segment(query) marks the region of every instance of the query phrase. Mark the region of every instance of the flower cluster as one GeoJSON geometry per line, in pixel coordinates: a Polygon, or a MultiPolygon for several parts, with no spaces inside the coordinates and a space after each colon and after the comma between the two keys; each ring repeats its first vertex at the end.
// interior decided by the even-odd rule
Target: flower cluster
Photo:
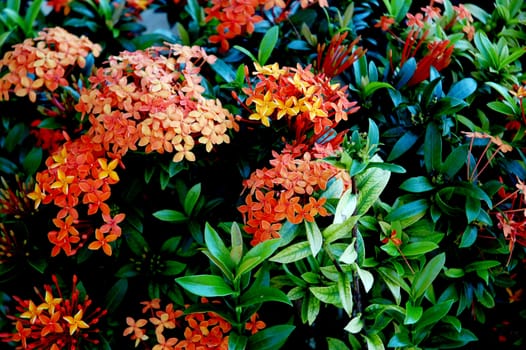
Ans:
{"type": "Polygon", "coordinates": [[[319,159],[328,155],[326,150],[319,150],[328,146],[315,145],[319,154],[300,147],[293,148],[288,146],[280,154],[273,152],[274,157],[270,162],[272,167],[268,168],[258,169],[252,173],[248,179],[244,181],[244,188],[249,192],[245,199],[245,204],[238,207],[244,218],[246,232],[252,235],[251,245],[255,245],[266,240],[280,237],[279,231],[286,220],[294,224],[298,224],[304,221],[313,222],[317,216],[326,216],[330,215],[325,207],[326,197],[319,197],[319,192],[326,189],[329,181],[334,178],[341,179],[346,186],[350,187],[350,178],[345,171],[319,159]]]}
{"type": "Polygon", "coordinates": [[[96,74],[90,78],[91,86],[83,89],[76,109],[84,115],[88,115],[91,126],[88,134],[95,143],[100,143],[106,151],[121,157],[130,150],[136,150],[138,146],[145,146],[145,152],[174,153],[173,161],[178,162],[184,159],[191,161],[196,159],[193,149],[196,143],[204,145],[207,152],[211,151],[214,145],[231,142],[227,131],[237,127],[233,117],[221,104],[220,100],[208,99],[203,96],[205,89],[201,84],[200,65],[205,62],[212,63],[214,59],[197,46],[191,47],[175,44],[165,47],[150,48],[144,51],[123,52],[118,56],[111,56],[107,67],[97,69],[96,74]]]}
{"type": "MultiPolygon", "coordinates": [[[[150,339],[146,326],[150,324],[154,327],[155,341],[152,350],[172,350],[211,349],[224,350],[228,349],[228,334],[232,328],[231,324],[214,312],[191,313],[186,314],[181,310],[175,310],[172,303],[167,304],[165,308],[161,307],[160,299],[141,302],[144,306],[141,313],[150,315],[149,319],[143,318],[136,320],[130,316],[126,318],[127,327],[122,334],[134,340],[136,348],[142,342],[146,342],[150,339]],[[167,332],[172,332],[175,336],[167,336],[167,332]]],[[[259,320],[257,314],[253,314],[249,321],[245,325],[245,329],[253,335],[261,329],[265,328],[265,323],[259,320]]],[[[208,303],[207,298],[201,298],[201,303],[208,303]]]]}
{"type": "MultiPolygon", "coordinates": [[[[389,32],[394,37],[399,41],[403,43],[400,60],[400,66],[401,68],[408,59],[413,58],[417,59],[415,72],[411,78],[407,83],[408,86],[413,86],[429,78],[430,68],[433,67],[439,72],[446,68],[451,62],[454,46],[450,39],[429,41],[429,37],[443,37],[437,30],[453,31],[453,29],[459,27],[468,40],[472,40],[474,35],[473,19],[470,12],[461,4],[450,8],[446,8],[446,13],[442,14],[442,9],[435,6],[435,3],[442,3],[442,1],[431,0],[429,5],[420,9],[422,11],[415,14],[407,13],[406,18],[407,31],[405,34],[405,39],[398,37],[391,28],[394,23],[394,18],[387,16],[382,16],[375,26],[389,32]]],[[[391,61],[391,68],[394,68],[391,61]]]]}
{"type": "Polygon", "coordinates": [[[0,222],[0,264],[4,264],[10,260],[14,257],[17,251],[17,239],[15,234],[13,230],[6,228],[5,224],[0,222]]]}
{"type": "Polygon", "coordinates": [[[284,118],[287,122],[289,127],[296,133],[295,140],[301,140],[303,135],[308,135],[313,131],[315,136],[313,140],[322,136],[328,131],[333,128],[342,120],[347,120],[348,114],[354,113],[359,109],[356,102],[348,100],[346,92],[347,87],[340,87],[339,83],[331,83],[331,78],[322,73],[314,74],[309,67],[304,68],[299,65],[295,68],[289,67],[281,67],[277,63],[261,67],[255,63],[258,82],[254,86],[252,85],[242,90],[247,96],[246,103],[248,107],[254,104],[254,110],[248,119],[259,120],[264,126],[270,126],[270,121],[284,118]]]}
{"type": "Polygon", "coordinates": [[[85,36],[78,37],[59,27],[55,27],[41,31],[35,39],[27,39],[22,43],[14,45],[14,50],[6,53],[0,62],[0,70],[7,68],[8,72],[0,80],[0,101],[9,99],[9,94],[13,92],[19,97],[28,96],[31,102],[36,102],[38,92],[44,91],[53,92],[61,86],[69,86],[68,78],[73,68],[78,67],[83,68],[86,64],[86,58],[90,53],[96,57],[100,54],[101,46],[93,43],[85,36]]]}
{"type": "Polygon", "coordinates": [[[9,343],[19,343],[21,349],[49,349],[53,350],[66,349],[74,350],[80,349],[83,342],[99,344],[99,340],[96,336],[99,330],[96,326],[107,311],[98,307],[91,311],[92,300],[88,296],[82,297],[77,285],[78,279],[74,275],[71,294],[68,299],[62,294],[57,278],[53,274],[52,279],[56,290],[50,285],[44,285],[45,296],[36,288],[34,288],[40,300],[36,302],[31,299],[25,300],[15,296],[13,298],[18,304],[16,308],[18,315],[8,315],[16,329],[13,333],[0,333],[1,341],[9,343]]]}
{"type": "MultiPolygon", "coordinates": [[[[205,8],[206,15],[205,22],[218,22],[216,29],[216,34],[209,36],[209,42],[215,44],[220,44],[220,51],[225,52],[229,50],[230,46],[229,41],[239,36],[254,33],[256,23],[263,21],[263,17],[257,13],[261,10],[267,10],[278,9],[282,12],[280,17],[287,17],[290,11],[287,10],[294,1],[289,0],[285,1],[281,0],[275,0],[271,1],[265,0],[249,0],[251,1],[241,0],[227,1],[221,0],[211,0],[212,6],[205,8]]],[[[327,0],[300,0],[300,4],[303,9],[314,4],[318,3],[320,7],[328,7],[327,0]]]]}
{"type": "Polygon", "coordinates": [[[93,142],[88,136],[84,135],[78,139],[65,142],[61,148],[50,156],[46,161],[47,168],[36,175],[37,183],[33,192],[27,195],[35,201],[35,206],[52,203],[60,209],[52,221],[56,228],[48,233],[48,239],[54,246],[50,255],[55,256],[63,250],[67,255],[73,255],[86,241],[94,236],[96,240],[89,245],[89,249],[102,249],[109,256],[112,252],[111,247],[108,243],[114,241],[122,234],[118,225],[124,218],[124,214],[118,214],[112,217],[111,209],[107,202],[111,195],[111,186],[117,183],[119,179],[116,169],[120,162],[118,158],[108,159],[105,151],[100,144],[93,142]],[[88,216],[100,213],[104,222],[100,228],[95,228],[90,224],[83,225],[78,211],[81,205],[88,216]]]}

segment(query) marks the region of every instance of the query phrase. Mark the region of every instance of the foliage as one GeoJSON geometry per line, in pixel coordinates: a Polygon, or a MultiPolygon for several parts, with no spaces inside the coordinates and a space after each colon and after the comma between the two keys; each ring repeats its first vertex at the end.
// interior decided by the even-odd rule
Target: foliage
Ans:
{"type": "Polygon", "coordinates": [[[523,296],[526,254],[525,117],[526,80],[523,74],[526,6],[521,0],[498,0],[491,4],[463,4],[455,1],[369,0],[208,1],[186,0],[8,0],[0,4],[0,336],[3,345],[27,349],[117,349],[134,347],[145,349],[370,349],[523,348],[526,341],[521,328],[526,316],[523,296]],[[165,23],[162,29],[149,28],[156,21],[165,23]]]}

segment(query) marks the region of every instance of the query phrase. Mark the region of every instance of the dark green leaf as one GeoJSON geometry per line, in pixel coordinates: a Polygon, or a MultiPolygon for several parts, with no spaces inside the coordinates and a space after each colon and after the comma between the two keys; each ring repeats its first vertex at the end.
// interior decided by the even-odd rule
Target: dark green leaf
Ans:
{"type": "Polygon", "coordinates": [[[181,236],[175,236],[177,237],[172,237],[165,241],[162,245],[160,250],[162,253],[171,254],[175,253],[177,249],[179,246],[181,240],[181,236]]]}
{"type": "Polygon", "coordinates": [[[400,185],[400,189],[410,192],[415,193],[420,193],[432,190],[436,187],[434,185],[426,176],[416,176],[406,180],[400,185]]]}
{"type": "Polygon", "coordinates": [[[245,350],[248,342],[248,338],[246,336],[240,335],[239,335],[235,332],[230,332],[228,338],[228,350],[245,350]]]}
{"type": "Polygon", "coordinates": [[[408,151],[416,142],[419,138],[419,136],[410,131],[408,131],[400,137],[396,143],[394,144],[388,157],[386,161],[391,161],[398,158],[408,151]]]}
{"type": "Polygon", "coordinates": [[[444,265],[445,261],[445,253],[441,253],[430,260],[421,271],[417,272],[413,280],[412,288],[411,293],[413,298],[416,299],[423,295],[437,277],[442,269],[444,265]]]}
{"type": "Polygon", "coordinates": [[[442,141],[439,129],[435,123],[429,123],[426,129],[424,144],[424,162],[427,173],[431,173],[434,171],[440,171],[442,163],[442,141]]]}
{"type": "Polygon", "coordinates": [[[427,309],[423,312],[422,316],[416,326],[416,332],[419,332],[426,327],[434,325],[442,320],[448,313],[452,306],[455,301],[453,300],[447,300],[436,304],[427,309]]]}
{"type": "Polygon", "coordinates": [[[175,281],[185,289],[195,295],[205,297],[216,297],[232,295],[234,292],[230,286],[225,282],[223,278],[218,276],[212,275],[192,275],[190,276],[186,276],[174,279],[175,281]]]}
{"type": "Polygon", "coordinates": [[[198,199],[201,194],[201,185],[200,183],[195,185],[186,193],[186,197],[184,199],[183,207],[185,212],[188,216],[192,215],[193,212],[198,199]]]}
{"type": "Polygon", "coordinates": [[[164,267],[161,273],[166,276],[174,276],[179,274],[184,271],[185,267],[186,269],[186,264],[181,263],[177,261],[171,260],[165,260],[164,262],[163,260],[164,267]]]}
{"type": "Polygon", "coordinates": [[[295,328],[295,326],[289,325],[276,325],[278,326],[273,326],[258,332],[250,337],[248,341],[248,349],[261,350],[276,350],[281,348],[285,343],[295,328]]]}
{"type": "Polygon", "coordinates": [[[412,77],[413,76],[416,69],[416,61],[414,57],[412,57],[406,61],[403,65],[398,73],[398,81],[395,85],[395,88],[398,90],[402,88],[412,77]]]}
{"type": "Polygon", "coordinates": [[[279,289],[270,287],[260,286],[255,286],[241,296],[239,304],[236,305],[239,307],[243,307],[266,302],[270,301],[283,303],[293,306],[286,294],[279,289]]]}
{"type": "Polygon", "coordinates": [[[16,124],[9,130],[5,139],[5,147],[8,152],[12,152],[16,146],[22,143],[29,134],[29,130],[26,124],[22,123],[16,124]]]}
{"type": "Polygon", "coordinates": [[[124,298],[127,292],[128,287],[128,283],[127,279],[120,279],[111,287],[106,296],[104,305],[109,314],[115,312],[120,305],[124,298]]]}
{"type": "Polygon", "coordinates": [[[419,199],[402,205],[393,209],[385,218],[386,220],[391,222],[396,221],[400,221],[402,225],[402,228],[409,226],[417,221],[424,216],[429,207],[429,202],[425,199],[419,199]]]}
{"type": "Polygon", "coordinates": [[[37,171],[41,164],[43,155],[43,152],[41,148],[33,147],[28,153],[25,157],[22,164],[25,170],[28,175],[33,175],[37,171]]]}

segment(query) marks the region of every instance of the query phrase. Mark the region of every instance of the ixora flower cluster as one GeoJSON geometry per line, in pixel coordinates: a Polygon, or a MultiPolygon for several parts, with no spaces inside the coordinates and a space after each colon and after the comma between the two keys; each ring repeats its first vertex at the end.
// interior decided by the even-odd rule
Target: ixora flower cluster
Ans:
{"type": "MultiPolygon", "coordinates": [[[[171,302],[167,304],[163,310],[160,299],[153,300],[140,302],[144,306],[142,309],[142,314],[151,316],[147,318],[141,318],[136,320],[131,317],[126,317],[126,322],[128,326],[124,331],[123,335],[128,336],[135,341],[135,348],[141,343],[149,339],[149,332],[145,327],[150,326],[154,328],[154,332],[157,343],[152,349],[160,350],[165,349],[210,349],[227,350],[229,337],[228,335],[232,328],[231,324],[214,312],[198,313],[191,313],[185,314],[183,310],[174,310],[174,306],[171,302]],[[180,334],[181,340],[173,336],[168,337],[168,333],[180,334]]],[[[258,319],[256,312],[245,325],[246,330],[255,335],[259,330],[265,328],[265,323],[258,319]]],[[[201,298],[201,303],[205,304],[209,302],[206,298],[201,298]]]]}
{"type": "Polygon", "coordinates": [[[526,340],[521,327],[526,317],[523,292],[526,287],[526,119],[523,101],[526,95],[524,22],[526,2],[518,0],[495,0],[493,4],[462,4],[452,0],[363,0],[48,0],[0,2],[0,343],[16,349],[110,349],[189,350],[366,349],[370,350],[464,348],[478,342],[492,348],[523,348],[526,340]],[[141,19],[159,15],[169,26],[158,31],[141,19]]]}
{"type": "Polygon", "coordinates": [[[73,275],[73,282],[69,296],[63,294],[56,276],[52,276],[55,290],[52,285],[44,285],[44,296],[40,290],[34,288],[40,301],[35,302],[31,299],[22,299],[18,297],[14,297],[18,304],[15,309],[19,312],[19,316],[9,316],[16,325],[16,331],[12,333],[0,333],[1,341],[20,343],[20,349],[50,349],[54,350],[65,349],[76,349],[81,348],[82,344],[90,343],[95,345],[100,344],[100,340],[95,336],[99,331],[98,325],[101,319],[106,315],[106,311],[99,307],[93,308],[91,299],[86,295],[82,295],[77,285],[78,281],[77,277],[73,275]]]}

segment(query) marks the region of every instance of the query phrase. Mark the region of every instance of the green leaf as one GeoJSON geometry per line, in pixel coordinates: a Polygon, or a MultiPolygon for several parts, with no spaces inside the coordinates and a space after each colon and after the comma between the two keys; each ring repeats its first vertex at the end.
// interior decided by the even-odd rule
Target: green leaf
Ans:
{"type": "Polygon", "coordinates": [[[247,346],[248,341],[248,337],[240,335],[239,335],[235,332],[231,332],[229,333],[228,346],[228,350],[245,350],[247,346]]]}
{"type": "Polygon", "coordinates": [[[406,257],[416,256],[425,254],[438,248],[438,246],[436,243],[427,241],[421,241],[417,242],[409,243],[402,248],[402,251],[406,257]]]}
{"type": "Polygon", "coordinates": [[[466,248],[472,246],[476,240],[476,239],[478,235],[478,228],[474,225],[468,225],[464,231],[462,235],[461,241],[459,245],[460,248],[466,248]]]}
{"type": "Polygon", "coordinates": [[[236,49],[241,52],[248,56],[253,62],[257,62],[258,61],[254,55],[248,50],[238,45],[234,45],[233,48],[236,49]]]}
{"type": "Polygon", "coordinates": [[[241,231],[238,224],[235,222],[233,222],[230,229],[231,237],[231,246],[230,257],[232,261],[234,266],[237,266],[240,262],[242,258],[243,254],[243,239],[241,231]]]}
{"type": "Polygon", "coordinates": [[[28,175],[32,175],[36,173],[36,172],[40,166],[42,161],[43,153],[42,149],[39,147],[33,147],[24,158],[22,165],[28,175]]]}
{"type": "Polygon", "coordinates": [[[468,158],[468,145],[463,145],[456,148],[449,154],[444,162],[441,166],[440,172],[446,174],[450,180],[454,178],[454,177],[463,166],[468,158]]]}
{"type": "Polygon", "coordinates": [[[349,350],[349,349],[346,344],[342,341],[336,338],[327,337],[326,340],[327,340],[328,350],[349,350]]]}
{"type": "Polygon", "coordinates": [[[139,275],[139,272],[135,269],[135,264],[131,263],[127,263],[119,268],[119,269],[115,274],[116,277],[123,278],[130,278],[139,275]]]}
{"type": "Polygon", "coordinates": [[[258,60],[257,60],[260,65],[265,65],[276,45],[279,37],[279,26],[273,26],[265,33],[259,46],[258,55],[258,60]]]}
{"type": "Polygon", "coordinates": [[[323,238],[326,243],[331,243],[339,239],[346,237],[351,237],[353,228],[357,223],[360,217],[361,216],[350,216],[345,222],[338,224],[332,224],[330,225],[322,231],[323,238]]]}
{"type": "Polygon", "coordinates": [[[27,35],[31,35],[33,31],[32,29],[35,24],[35,21],[41,10],[43,2],[43,0],[33,0],[33,1],[27,10],[26,14],[25,19],[24,33],[27,35]]]}
{"type": "Polygon", "coordinates": [[[488,270],[495,267],[499,266],[502,264],[498,261],[494,260],[485,260],[483,261],[479,261],[473,262],[468,264],[465,268],[466,273],[479,270],[488,270]]]}
{"type": "Polygon", "coordinates": [[[208,222],[205,225],[204,236],[205,242],[207,249],[213,257],[223,263],[227,267],[229,271],[233,271],[235,265],[230,255],[230,252],[227,248],[217,232],[208,222]]]}
{"type": "Polygon", "coordinates": [[[188,220],[187,216],[183,213],[175,210],[168,209],[164,209],[153,213],[153,216],[158,219],[162,221],[175,223],[179,223],[184,222],[188,220]]]}
{"type": "Polygon", "coordinates": [[[4,147],[9,152],[13,152],[16,146],[22,143],[29,134],[29,130],[27,126],[23,123],[18,123],[13,126],[8,132],[6,137],[4,147]]]}
{"type": "Polygon", "coordinates": [[[343,308],[349,316],[352,315],[353,303],[353,298],[351,284],[348,275],[344,272],[339,272],[339,278],[337,283],[338,287],[338,292],[341,302],[343,308]]]}
{"type": "Polygon", "coordinates": [[[350,216],[354,213],[356,208],[357,202],[357,195],[353,194],[353,189],[349,189],[339,198],[338,202],[334,216],[333,223],[337,224],[342,223],[350,216]]]}
{"type": "Polygon", "coordinates": [[[189,216],[191,216],[194,210],[196,204],[199,198],[201,191],[201,184],[199,183],[195,185],[186,193],[186,195],[184,201],[183,206],[185,213],[189,216]]]}
{"type": "MultiPolygon", "coordinates": [[[[358,202],[355,215],[362,215],[366,213],[378,199],[385,188],[386,187],[390,177],[390,172],[379,168],[369,168],[364,172],[356,176],[356,186],[358,189],[358,202]]],[[[375,156],[370,160],[377,161],[381,161],[380,156],[375,156]]]]}
{"type": "Polygon", "coordinates": [[[305,221],[306,234],[310,247],[313,257],[317,257],[316,256],[321,249],[322,247],[323,241],[323,237],[321,232],[316,222],[313,222],[305,221]]]}
{"type": "Polygon", "coordinates": [[[265,261],[279,248],[280,244],[280,239],[272,239],[260,243],[249,250],[246,254],[242,259],[237,269],[236,274],[236,279],[239,279],[243,274],[248,272],[252,270],[259,265],[265,261]]]}
{"type": "Polygon", "coordinates": [[[286,294],[279,289],[270,287],[261,286],[257,286],[253,288],[250,288],[247,292],[242,294],[240,301],[237,305],[239,307],[244,307],[262,303],[270,301],[283,303],[292,306],[292,304],[286,294]]]}
{"type": "Polygon", "coordinates": [[[326,304],[331,304],[341,308],[341,301],[339,297],[339,292],[337,284],[332,284],[328,286],[317,286],[309,287],[309,291],[313,294],[314,297],[318,299],[322,302],[326,304]]]}
{"type": "Polygon", "coordinates": [[[289,325],[277,325],[265,329],[251,336],[248,341],[247,346],[248,349],[267,350],[276,350],[282,347],[285,343],[295,328],[295,326],[289,325]]]}
{"type": "Polygon", "coordinates": [[[115,312],[120,305],[124,298],[127,292],[128,288],[128,283],[127,279],[119,279],[110,289],[107,294],[105,298],[105,303],[104,301],[105,309],[110,313],[115,312]]]}
{"type": "Polygon", "coordinates": [[[184,271],[185,267],[186,269],[186,264],[184,264],[180,262],[172,260],[165,260],[164,262],[163,260],[164,267],[161,273],[166,276],[174,276],[179,274],[184,271]]]}
{"type": "Polygon", "coordinates": [[[382,339],[380,337],[377,333],[372,333],[365,336],[364,337],[366,341],[368,350],[385,350],[382,339]]]}
{"type": "Polygon", "coordinates": [[[395,90],[400,90],[412,77],[413,76],[417,66],[416,61],[414,57],[412,57],[406,61],[403,65],[398,73],[398,81],[395,85],[395,90]]]}
{"type": "Polygon", "coordinates": [[[364,326],[364,322],[360,316],[361,315],[358,315],[350,320],[346,326],[345,325],[344,330],[350,333],[355,334],[360,333],[364,326]]]}
{"type": "Polygon", "coordinates": [[[365,292],[368,293],[371,289],[373,285],[374,281],[374,277],[372,273],[357,266],[356,265],[356,269],[359,277],[362,282],[365,292]]]}
{"type": "Polygon", "coordinates": [[[222,60],[218,58],[211,66],[214,70],[217,73],[222,77],[224,81],[228,83],[232,82],[237,79],[236,78],[236,73],[230,65],[226,63],[222,60]]]}
{"type": "Polygon", "coordinates": [[[408,151],[408,150],[415,145],[420,136],[410,131],[404,133],[393,146],[387,158],[387,161],[391,161],[398,158],[408,151]]]}
{"type": "Polygon", "coordinates": [[[442,141],[438,126],[432,122],[427,125],[424,143],[424,162],[427,173],[431,173],[434,171],[438,171],[441,169],[442,159],[442,141]]]}
{"type": "Polygon", "coordinates": [[[195,295],[205,297],[215,297],[226,296],[234,294],[234,292],[230,286],[225,282],[223,278],[218,276],[212,275],[201,275],[194,275],[181,277],[174,280],[185,289],[195,295]]]}
{"type": "Polygon", "coordinates": [[[453,300],[447,300],[442,302],[441,302],[434,305],[424,311],[419,321],[416,326],[416,333],[421,332],[425,327],[432,326],[441,321],[448,313],[455,301],[453,300]]]}
{"type": "Polygon", "coordinates": [[[283,264],[289,263],[293,262],[298,261],[311,255],[311,247],[308,241],[296,243],[287,247],[279,252],[270,259],[271,261],[283,264]]]}
{"type": "Polygon", "coordinates": [[[409,300],[406,304],[406,313],[404,321],[404,325],[406,325],[415,324],[421,317],[423,313],[423,309],[422,307],[417,305],[413,305],[409,300]]]}
{"type": "Polygon", "coordinates": [[[386,221],[394,222],[395,221],[400,221],[403,228],[407,227],[416,222],[424,216],[429,207],[429,202],[425,199],[420,199],[402,205],[392,210],[385,218],[386,221]]]}
{"type": "Polygon", "coordinates": [[[434,184],[425,176],[417,176],[415,177],[409,178],[402,183],[399,188],[406,191],[414,193],[420,193],[432,190],[435,188],[434,184]]]}
{"type": "Polygon", "coordinates": [[[421,271],[417,272],[414,277],[411,290],[411,294],[414,299],[416,299],[423,295],[426,291],[431,285],[438,275],[444,266],[445,262],[445,253],[441,253],[430,260],[421,271]]]}
{"type": "Polygon", "coordinates": [[[394,89],[392,85],[388,83],[382,82],[373,81],[366,85],[363,89],[363,98],[367,98],[373,94],[373,93],[382,88],[393,89],[394,89]]]}
{"type": "Polygon", "coordinates": [[[172,237],[166,240],[162,245],[159,252],[167,254],[174,254],[179,246],[181,240],[181,236],[175,236],[177,237],[172,237]]]}

